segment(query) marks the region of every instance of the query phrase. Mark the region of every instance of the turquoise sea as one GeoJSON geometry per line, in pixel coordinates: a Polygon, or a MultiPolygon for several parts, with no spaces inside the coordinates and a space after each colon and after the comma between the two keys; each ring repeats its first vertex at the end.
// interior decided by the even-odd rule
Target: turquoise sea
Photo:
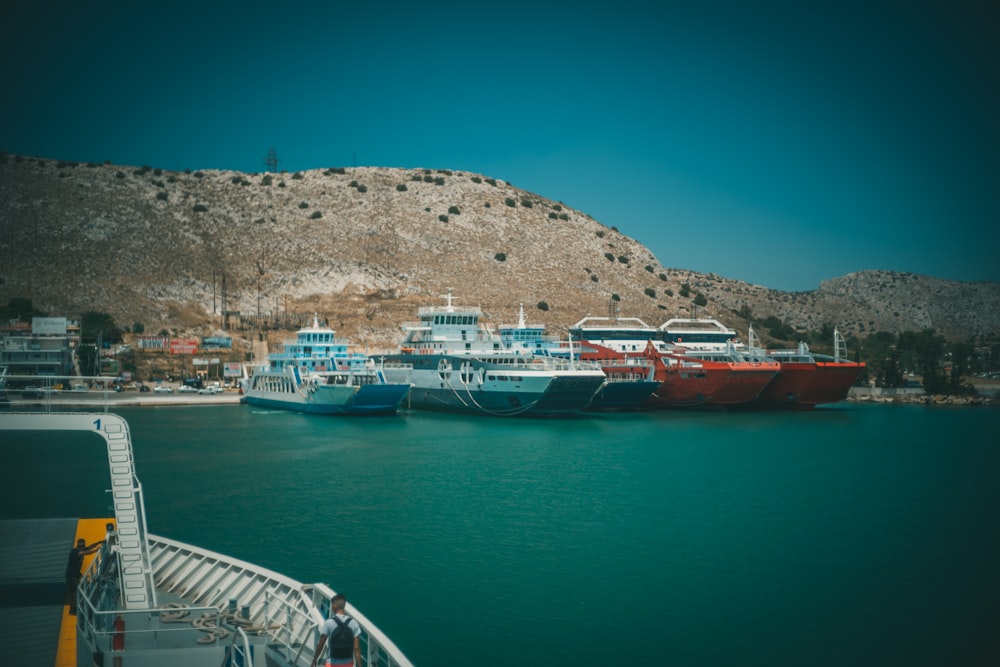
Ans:
{"type": "MultiPolygon", "coordinates": [[[[1000,665],[1000,409],[846,404],[805,413],[736,414],[671,412],[604,415],[555,420],[503,420],[411,412],[388,418],[337,418],[258,410],[244,406],[117,409],[131,424],[138,475],[144,487],[149,531],[265,565],[303,581],[327,581],[375,621],[419,667],[542,665],[814,666],[819,665],[1000,665]]],[[[5,444],[0,486],[0,516],[108,516],[106,457],[94,436],[20,435],[5,444]]]]}

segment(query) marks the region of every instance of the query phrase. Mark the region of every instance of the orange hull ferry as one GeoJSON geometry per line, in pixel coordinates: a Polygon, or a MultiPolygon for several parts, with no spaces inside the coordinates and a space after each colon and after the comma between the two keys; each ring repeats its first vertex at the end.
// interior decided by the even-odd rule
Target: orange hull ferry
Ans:
{"type": "MultiPolygon", "coordinates": [[[[791,384],[794,380],[787,381],[772,394],[765,392],[761,399],[774,402],[760,406],[799,409],[811,409],[818,405],[836,403],[844,400],[866,367],[865,363],[846,360],[846,345],[838,330],[834,329],[834,357],[812,354],[805,343],[800,343],[796,350],[778,350],[765,352],[770,357],[780,361],[783,375],[787,372],[791,378],[800,373],[807,381],[800,386],[791,384]]],[[[751,343],[755,340],[751,329],[750,333],[751,343]]]]}
{"type": "Polygon", "coordinates": [[[804,342],[793,350],[765,350],[758,345],[752,327],[749,332],[749,346],[739,342],[736,332],[712,318],[673,318],[657,328],[651,327],[637,318],[587,317],[569,329],[574,338],[605,346],[622,353],[639,353],[660,361],[657,378],[662,384],[646,403],[646,407],[711,407],[733,409],[809,409],[817,405],[840,402],[865,368],[865,364],[846,360],[846,346],[838,331],[834,332],[834,357],[811,354],[804,342]]]}
{"type": "Polygon", "coordinates": [[[682,354],[660,352],[650,343],[645,354],[656,362],[655,379],[662,383],[646,403],[647,407],[680,408],[711,408],[722,409],[753,403],[771,381],[780,368],[776,362],[729,362],[700,359],[682,354]]]}

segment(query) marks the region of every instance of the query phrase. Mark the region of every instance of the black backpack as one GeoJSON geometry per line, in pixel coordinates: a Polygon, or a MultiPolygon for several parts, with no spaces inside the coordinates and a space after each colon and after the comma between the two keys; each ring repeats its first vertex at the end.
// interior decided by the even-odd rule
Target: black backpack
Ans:
{"type": "Polygon", "coordinates": [[[331,658],[341,660],[353,657],[354,645],[354,634],[349,624],[350,618],[342,621],[336,614],[331,617],[335,621],[336,626],[329,636],[330,654],[331,658]]]}

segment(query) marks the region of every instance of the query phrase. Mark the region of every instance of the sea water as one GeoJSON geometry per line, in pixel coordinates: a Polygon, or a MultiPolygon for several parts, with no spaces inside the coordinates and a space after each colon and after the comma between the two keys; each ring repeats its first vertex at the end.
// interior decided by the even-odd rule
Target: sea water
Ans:
{"type": "MultiPolygon", "coordinates": [[[[150,532],[255,562],[305,582],[328,582],[381,627],[418,667],[537,665],[1000,665],[1000,410],[845,404],[809,412],[740,414],[680,412],[598,415],[569,419],[501,419],[408,412],[385,418],[320,417],[234,406],[119,409],[130,425],[150,532]]],[[[106,459],[92,436],[18,434],[4,445],[0,516],[110,516],[106,459]]]]}

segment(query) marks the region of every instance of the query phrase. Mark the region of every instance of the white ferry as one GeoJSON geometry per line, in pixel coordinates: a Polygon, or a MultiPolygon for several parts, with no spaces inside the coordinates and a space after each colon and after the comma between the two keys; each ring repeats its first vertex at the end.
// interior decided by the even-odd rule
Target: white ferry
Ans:
{"type": "Polygon", "coordinates": [[[413,408],[498,416],[543,415],[562,415],[578,413],[587,408],[605,383],[605,375],[596,364],[535,354],[529,351],[506,348],[500,337],[481,321],[482,311],[479,307],[455,306],[450,292],[445,296],[446,305],[419,308],[419,322],[404,325],[405,338],[397,353],[384,356],[383,369],[387,380],[413,385],[405,405],[413,408]]]}

